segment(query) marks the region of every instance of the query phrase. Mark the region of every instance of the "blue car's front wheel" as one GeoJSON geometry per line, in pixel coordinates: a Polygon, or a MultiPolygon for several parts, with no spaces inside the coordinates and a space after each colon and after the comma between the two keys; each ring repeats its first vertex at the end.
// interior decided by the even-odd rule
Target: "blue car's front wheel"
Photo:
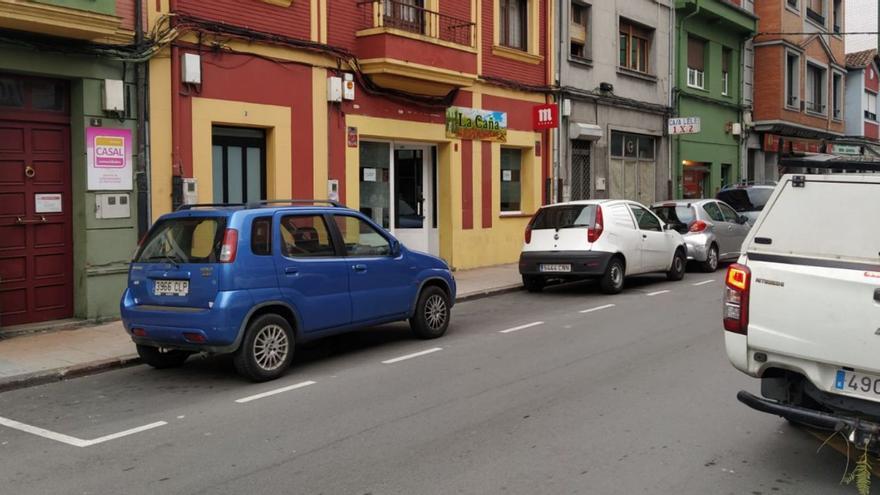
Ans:
{"type": "Polygon", "coordinates": [[[429,286],[424,289],[420,295],[415,312],[410,319],[410,324],[413,332],[418,338],[427,339],[438,338],[445,334],[450,322],[450,305],[449,296],[441,288],[434,286],[429,286]]]}

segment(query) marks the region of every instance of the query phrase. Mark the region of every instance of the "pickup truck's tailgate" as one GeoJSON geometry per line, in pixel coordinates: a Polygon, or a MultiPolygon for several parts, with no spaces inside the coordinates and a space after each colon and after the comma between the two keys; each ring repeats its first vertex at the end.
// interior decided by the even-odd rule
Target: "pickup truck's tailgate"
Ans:
{"type": "Polygon", "coordinates": [[[749,264],[752,274],[749,314],[748,343],[750,348],[777,352],[826,363],[880,373],[880,303],[874,299],[874,294],[880,287],[880,274],[863,270],[834,268],[772,261],[758,261],[751,259],[749,264]]]}

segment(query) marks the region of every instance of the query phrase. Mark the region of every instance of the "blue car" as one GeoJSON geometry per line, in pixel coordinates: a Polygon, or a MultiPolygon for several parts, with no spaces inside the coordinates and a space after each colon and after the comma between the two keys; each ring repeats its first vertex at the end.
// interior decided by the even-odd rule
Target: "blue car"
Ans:
{"type": "Polygon", "coordinates": [[[408,320],[415,336],[426,339],[441,337],[447,331],[457,288],[448,265],[439,258],[406,249],[398,240],[363,214],[331,202],[296,200],[239,205],[193,205],[160,217],[143,240],[130,267],[128,284],[121,301],[122,320],[143,362],[157,368],[180,367],[192,353],[233,354],[237,371],[255,381],[267,381],[282,375],[291,362],[296,344],[384,323],[408,320]]]}

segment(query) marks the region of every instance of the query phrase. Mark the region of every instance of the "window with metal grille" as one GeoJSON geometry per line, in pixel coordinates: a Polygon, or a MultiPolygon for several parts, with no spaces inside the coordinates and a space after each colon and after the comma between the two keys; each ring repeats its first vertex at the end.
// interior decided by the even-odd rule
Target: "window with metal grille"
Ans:
{"type": "Polygon", "coordinates": [[[591,198],[591,146],[589,141],[583,140],[573,140],[571,143],[571,163],[570,200],[585,200],[591,198]]]}

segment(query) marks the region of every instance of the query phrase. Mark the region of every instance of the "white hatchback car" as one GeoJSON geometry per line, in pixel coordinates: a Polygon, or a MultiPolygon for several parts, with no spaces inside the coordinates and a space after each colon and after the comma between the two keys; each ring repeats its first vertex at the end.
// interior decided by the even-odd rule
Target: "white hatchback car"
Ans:
{"type": "Polygon", "coordinates": [[[609,294],[619,293],[623,289],[625,276],[654,272],[665,272],[669,280],[681,280],[685,274],[686,254],[685,243],[681,235],[662,221],[646,207],[636,202],[624,200],[588,200],[548,205],[539,209],[526,228],[525,239],[519,262],[519,269],[525,288],[532,292],[540,291],[551,280],[571,280],[599,278],[602,291],[609,294]]]}

